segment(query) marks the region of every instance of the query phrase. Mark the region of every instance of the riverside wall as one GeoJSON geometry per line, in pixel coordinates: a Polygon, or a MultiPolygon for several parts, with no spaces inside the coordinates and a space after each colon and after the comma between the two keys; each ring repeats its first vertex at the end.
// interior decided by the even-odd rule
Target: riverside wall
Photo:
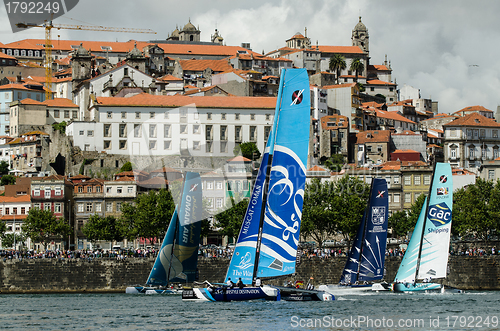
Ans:
{"type": "MultiPolygon", "coordinates": [[[[68,292],[123,292],[128,285],[143,284],[148,276],[154,261],[152,258],[133,258],[122,260],[100,258],[90,261],[74,259],[54,259],[12,260],[0,261],[0,293],[45,293],[68,292]]],[[[493,256],[451,256],[449,263],[449,275],[443,284],[466,290],[500,290],[500,255],[493,256]]],[[[310,277],[314,277],[313,284],[337,283],[345,263],[346,257],[340,257],[323,259],[316,257],[300,259],[294,276],[288,276],[265,283],[280,285],[287,281],[301,280],[307,283],[310,277]]],[[[199,281],[207,280],[211,282],[223,282],[229,261],[223,258],[199,258],[199,281]]],[[[393,280],[401,261],[401,257],[386,257],[386,280],[393,280]]]]}

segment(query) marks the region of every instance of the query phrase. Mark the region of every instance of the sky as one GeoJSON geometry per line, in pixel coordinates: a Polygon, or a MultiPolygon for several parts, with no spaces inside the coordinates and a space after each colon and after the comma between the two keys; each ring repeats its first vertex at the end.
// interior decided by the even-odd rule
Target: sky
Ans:
{"type": "MultiPolygon", "coordinates": [[[[234,46],[249,42],[253,51],[266,53],[285,46],[285,42],[297,32],[304,34],[306,28],[312,44],[342,46],[350,46],[352,30],[360,17],[370,33],[370,64],[382,64],[386,55],[392,66],[392,79],[401,87],[405,84],[420,89],[421,97],[439,102],[439,112],[450,113],[469,106],[480,105],[494,111],[500,103],[498,95],[500,71],[500,63],[497,58],[500,48],[500,21],[497,16],[500,11],[500,0],[471,1],[457,0],[426,0],[412,1],[390,0],[265,0],[242,1],[236,0],[187,0],[181,1],[159,0],[81,0],[73,9],[63,16],[54,20],[54,24],[76,24],[148,29],[156,31],[158,35],[61,30],[53,30],[52,39],[96,40],[113,41],[164,39],[177,27],[182,28],[189,20],[201,30],[201,41],[208,41],[217,27],[226,44],[234,46]]],[[[0,42],[5,43],[30,38],[43,39],[44,29],[34,28],[12,34],[5,7],[0,5],[0,42]]]]}

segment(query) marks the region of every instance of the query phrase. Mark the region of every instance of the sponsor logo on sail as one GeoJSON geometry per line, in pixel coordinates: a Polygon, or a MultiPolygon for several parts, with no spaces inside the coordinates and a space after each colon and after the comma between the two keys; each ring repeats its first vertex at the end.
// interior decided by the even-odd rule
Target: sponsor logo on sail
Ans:
{"type": "Polygon", "coordinates": [[[246,269],[253,265],[250,261],[251,261],[251,254],[252,253],[248,252],[241,258],[240,264],[235,267],[242,270],[246,269]]]}
{"type": "Polygon", "coordinates": [[[440,196],[444,196],[448,195],[449,191],[449,188],[447,187],[438,187],[437,190],[437,195],[440,196]]]}
{"type": "Polygon", "coordinates": [[[433,205],[429,207],[428,215],[427,216],[429,219],[434,225],[434,226],[439,227],[447,224],[451,222],[452,218],[452,214],[451,210],[447,205],[445,202],[441,202],[441,203],[433,205]]]}
{"type": "Polygon", "coordinates": [[[378,191],[376,198],[383,198],[384,196],[385,191],[378,191]]]}
{"type": "Polygon", "coordinates": [[[372,207],[372,223],[375,225],[381,225],[384,223],[385,219],[385,207],[381,206],[383,207],[372,207]]]}
{"type": "Polygon", "coordinates": [[[303,99],[303,94],[304,90],[297,90],[292,93],[292,104],[290,105],[297,105],[301,103],[303,99]]]}
{"type": "Polygon", "coordinates": [[[439,179],[440,183],[446,183],[448,178],[447,179],[447,175],[441,175],[439,179]]]}

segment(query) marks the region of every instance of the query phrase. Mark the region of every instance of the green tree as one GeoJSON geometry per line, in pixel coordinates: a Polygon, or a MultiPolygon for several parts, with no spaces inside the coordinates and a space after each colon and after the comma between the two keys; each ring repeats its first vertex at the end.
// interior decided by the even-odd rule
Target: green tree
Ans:
{"type": "Polygon", "coordinates": [[[65,121],[63,121],[59,123],[54,123],[52,124],[53,128],[55,131],[59,131],[61,134],[65,134],[65,132],[67,124],[65,121]]]}
{"type": "Polygon", "coordinates": [[[8,174],[9,168],[9,163],[4,160],[0,162],[0,175],[3,175],[8,174]]]}
{"type": "Polygon", "coordinates": [[[6,175],[2,176],[0,181],[0,185],[14,185],[16,182],[16,177],[12,175],[6,175]]]}
{"type": "Polygon", "coordinates": [[[115,217],[111,216],[101,217],[96,214],[90,216],[88,221],[82,229],[83,234],[85,235],[88,240],[94,242],[98,240],[113,241],[120,241],[123,237],[119,229],[118,223],[115,217]]]}
{"type": "Polygon", "coordinates": [[[399,237],[407,235],[408,231],[410,231],[414,228],[410,228],[408,219],[406,211],[395,211],[388,219],[388,226],[392,229],[392,233],[397,237],[399,237]]]}
{"type": "Polygon", "coordinates": [[[241,151],[242,156],[247,158],[251,160],[256,160],[260,158],[261,154],[257,147],[257,145],[253,142],[244,142],[240,144],[235,146],[233,150],[234,155],[239,155],[241,151]]]}
{"type": "Polygon", "coordinates": [[[301,234],[305,236],[309,236],[313,238],[321,248],[324,241],[330,235],[337,231],[337,225],[334,220],[335,218],[334,204],[335,196],[334,197],[335,184],[329,181],[327,182],[321,183],[320,179],[314,178],[310,184],[306,184],[301,225],[301,234]]]}
{"type": "Polygon", "coordinates": [[[7,233],[9,234],[6,234],[2,235],[2,244],[3,248],[10,248],[14,246],[14,242],[16,243],[16,247],[20,244],[24,243],[25,241],[25,237],[21,234],[7,233]]]}
{"type": "Polygon", "coordinates": [[[61,239],[70,234],[71,228],[67,220],[56,218],[52,212],[47,210],[41,210],[38,208],[31,208],[22,226],[22,231],[34,242],[41,242],[46,250],[47,246],[47,243],[55,239],[61,239]]]}
{"type": "Polygon", "coordinates": [[[166,232],[175,208],[171,193],[167,189],[162,189],[158,191],[152,191],[139,195],[134,202],[134,206],[127,204],[122,204],[122,214],[119,222],[119,226],[122,236],[130,239],[140,237],[149,239],[151,243],[162,239],[166,232]]]}
{"type": "Polygon", "coordinates": [[[344,156],[341,154],[332,154],[331,157],[324,160],[323,165],[326,167],[331,171],[337,172],[341,171],[344,163],[344,156]]]}
{"type": "Polygon", "coordinates": [[[331,71],[336,73],[336,83],[339,84],[339,79],[341,71],[345,69],[346,67],[346,62],[344,56],[343,56],[339,54],[334,54],[334,56],[330,58],[329,65],[330,72],[331,71]]]}
{"type": "Polygon", "coordinates": [[[5,221],[1,220],[0,221],[0,237],[3,236],[7,229],[7,227],[5,221]]]}
{"type": "Polygon", "coordinates": [[[424,204],[426,196],[425,194],[420,194],[416,200],[414,202],[410,208],[407,213],[407,223],[403,225],[403,230],[406,230],[406,232],[413,231],[414,228],[417,222],[423,207],[424,207],[424,204]]]}
{"type": "Polygon", "coordinates": [[[454,234],[458,234],[462,236],[469,235],[485,239],[491,234],[496,232],[499,228],[499,218],[500,184],[498,181],[495,183],[478,178],[474,185],[470,185],[466,188],[462,188],[454,192],[452,231],[454,234]]]}
{"type": "Polygon", "coordinates": [[[355,72],[355,83],[356,81],[357,83],[359,74],[363,72],[364,68],[364,65],[360,58],[354,58],[351,62],[350,66],[350,70],[354,72],[355,72]]]}
{"type": "Polygon", "coordinates": [[[124,163],[122,167],[120,168],[120,172],[126,172],[131,171],[133,170],[133,166],[131,162],[129,161],[125,163],[124,163]]]}
{"type": "Polygon", "coordinates": [[[248,205],[249,201],[248,199],[243,199],[235,204],[234,200],[232,197],[227,203],[225,210],[219,212],[214,216],[215,222],[215,227],[220,228],[219,233],[225,236],[232,238],[237,238],[243,222],[248,205]]]}

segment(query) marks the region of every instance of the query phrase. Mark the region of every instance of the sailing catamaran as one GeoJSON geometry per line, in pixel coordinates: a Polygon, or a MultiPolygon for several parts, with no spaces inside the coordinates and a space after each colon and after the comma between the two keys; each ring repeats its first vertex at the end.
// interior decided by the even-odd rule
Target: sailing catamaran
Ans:
{"type": "Polygon", "coordinates": [[[382,279],[384,275],[385,254],[387,237],[388,219],[388,199],[387,184],[385,179],[373,178],[370,190],[369,201],[360,224],[338,285],[321,285],[319,289],[335,294],[355,292],[371,290],[372,285],[369,282],[382,279]]]}
{"type": "MultiPolygon", "coordinates": [[[[183,292],[183,299],[188,300],[213,301],[236,301],[257,299],[276,300],[282,297],[280,289],[270,286],[256,286],[256,281],[260,282],[260,278],[269,278],[291,274],[295,272],[296,257],[299,238],[304,193],[309,140],[310,118],[310,102],[309,81],[306,69],[283,69],[281,77],[273,126],[267,144],[234,252],[227,272],[225,282],[231,278],[236,281],[240,278],[246,287],[240,288],[219,287],[195,288],[183,292]]],[[[297,300],[322,300],[331,299],[331,295],[315,291],[305,294],[297,295],[288,291],[286,297],[293,297],[297,300]]]]}
{"type": "Polygon", "coordinates": [[[192,282],[196,280],[198,252],[201,228],[202,206],[202,199],[201,180],[198,173],[190,172],[186,172],[180,204],[176,207],[168,228],[160,250],[146,283],[146,286],[137,285],[126,288],[126,293],[133,294],[141,293],[152,294],[180,294],[181,292],[174,289],[167,288],[169,283],[178,282],[192,282]]]}
{"type": "Polygon", "coordinates": [[[407,292],[431,290],[442,290],[443,286],[437,283],[433,283],[431,279],[446,278],[451,229],[453,196],[452,174],[450,163],[436,163],[434,170],[431,185],[408,246],[394,281],[393,288],[395,292],[407,292]],[[423,280],[423,282],[416,281],[423,280]]]}

